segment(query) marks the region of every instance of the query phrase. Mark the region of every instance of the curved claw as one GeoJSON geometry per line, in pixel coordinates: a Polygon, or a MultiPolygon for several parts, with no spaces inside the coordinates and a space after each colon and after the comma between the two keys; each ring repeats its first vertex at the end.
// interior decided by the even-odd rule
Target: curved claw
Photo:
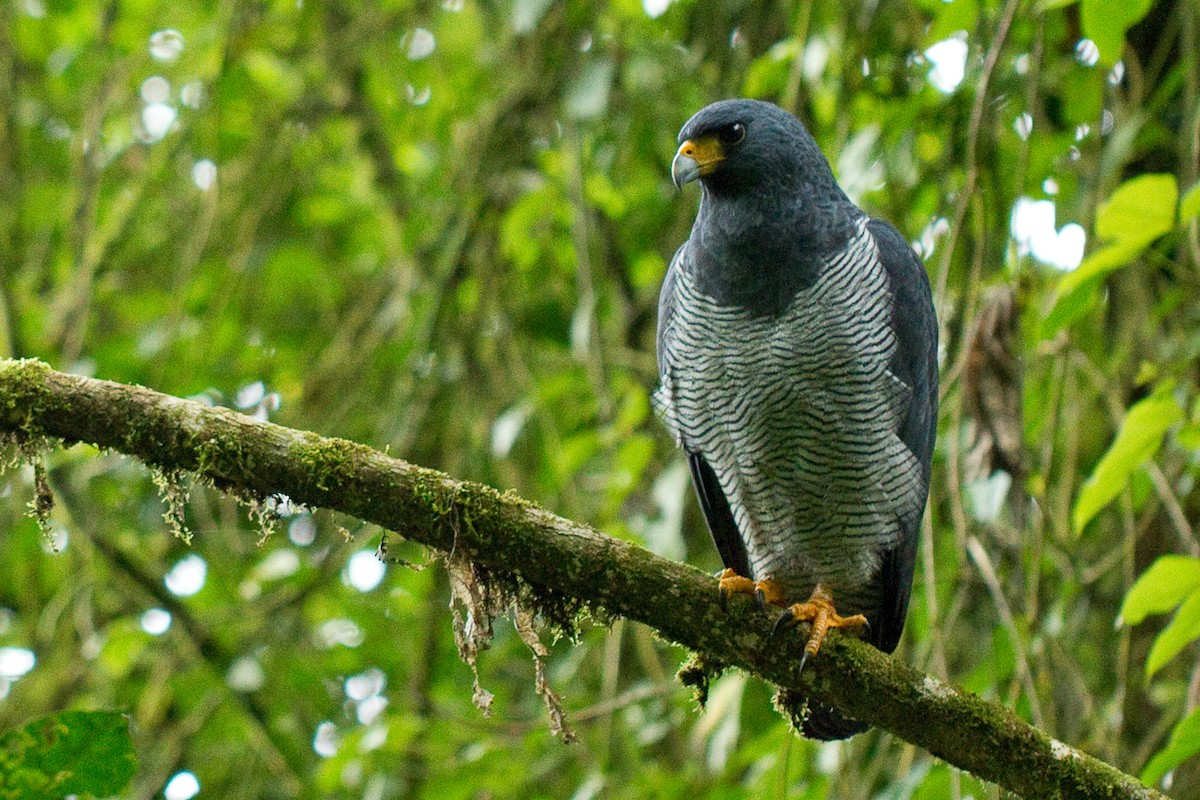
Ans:
{"type": "Polygon", "coordinates": [[[798,620],[790,608],[785,610],[777,617],[771,632],[772,639],[782,630],[790,629],[796,625],[798,620]]]}
{"type": "Polygon", "coordinates": [[[756,588],[755,595],[759,609],[765,609],[767,602],[766,594],[762,588],[756,588]]]}
{"type": "Polygon", "coordinates": [[[799,663],[798,672],[802,673],[809,657],[809,653],[806,648],[802,653],[799,663]]]}

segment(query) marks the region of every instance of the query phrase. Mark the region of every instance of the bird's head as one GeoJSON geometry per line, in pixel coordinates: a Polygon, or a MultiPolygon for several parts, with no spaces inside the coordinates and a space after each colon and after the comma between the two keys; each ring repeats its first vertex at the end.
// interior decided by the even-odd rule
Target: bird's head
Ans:
{"type": "Polygon", "coordinates": [[[679,147],[672,164],[672,181],[681,188],[690,181],[699,179],[707,189],[723,195],[762,190],[767,183],[785,185],[801,181],[837,190],[830,168],[811,136],[796,117],[771,103],[744,99],[716,102],[697,112],[682,128],[678,137],[679,147]]]}

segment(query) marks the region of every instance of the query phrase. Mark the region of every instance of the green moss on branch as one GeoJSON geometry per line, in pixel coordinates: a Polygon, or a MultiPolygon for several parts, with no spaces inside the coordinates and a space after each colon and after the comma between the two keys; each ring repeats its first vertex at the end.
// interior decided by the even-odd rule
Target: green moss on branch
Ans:
{"type": "Polygon", "coordinates": [[[1008,709],[946,685],[852,638],[832,636],[802,676],[798,672],[799,631],[771,638],[773,615],[750,603],[733,602],[727,611],[720,608],[712,576],[550,513],[513,495],[415,466],[354,443],[287,428],[136,387],[55,372],[39,362],[0,361],[0,430],[19,437],[46,436],[119,450],[167,472],[189,470],[216,484],[259,498],[281,493],[304,505],[332,508],[392,530],[407,538],[469,559],[491,579],[549,609],[556,621],[567,624],[581,606],[639,621],[698,653],[707,663],[737,666],[787,690],[795,701],[808,695],[918,745],[950,763],[1029,798],[1163,798],[1115,768],[1063,744],[1019,719],[1008,709]]]}

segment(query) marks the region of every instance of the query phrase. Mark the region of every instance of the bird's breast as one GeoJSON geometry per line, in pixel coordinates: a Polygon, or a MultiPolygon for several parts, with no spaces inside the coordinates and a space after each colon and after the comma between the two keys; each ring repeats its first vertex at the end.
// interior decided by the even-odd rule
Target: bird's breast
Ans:
{"type": "Polygon", "coordinates": [[[755,577],[773,577],[797,593],[810,590],[814,581],[857,587],[876,572],[880,550],[897,541],[899,514],[920,501],[914,458],[896,435],[909,399],[909,389],[887,370],[897,344],[890,320],[892,302],[886,275],[864,221],[846,247],[823,262],[817,281],[791,298],[779,315],[758,316],[751,309],[721,304],[700,290],[685,268],[675,277],[673,311],[661,338],[663,383],[658,398],[670,428],[689,451],[702,453],[715,471],[746,545],[755,577]]]}

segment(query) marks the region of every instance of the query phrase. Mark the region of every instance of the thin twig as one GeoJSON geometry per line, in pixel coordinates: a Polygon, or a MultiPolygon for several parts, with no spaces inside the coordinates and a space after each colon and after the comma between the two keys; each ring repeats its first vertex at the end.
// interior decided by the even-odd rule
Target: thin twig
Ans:
{"type": "Polygon", "coordinates": [[[1007,40],[1020,0],[1007,0],[987,53],[976,89],[969,120],[966,147],[966,160],[967,170],[966,179],[957,199],[954,217],[948,233],[937,280],[935,296],[940,300],[944,298],[951,262],[955,251],[959,233],[978,181],[979,171],[978,158],[979,140],[982,134],[982,124],[990,83],[1002,50],[1007,40]]]}
{"type": "Polygon", "coordinates": [[[1024,642],[1017,627],[1015,619],[1001,586],[996,572],[989,556],[977,537],[969,536],[967,544],[968,551],[987,587],[1000,616],[1013,648],[1019,678],[1027,695],[1034,724],[1041,728],[1045,723],[1040,707],[1040,702],[1033,682],[1024,642]]]}
{"type": "Polygon", "coordinates": [[[1170,482],[1156,462],[1150,461],[1147,465],[1147,470],[1154,486],[1156,493],[1166,509],[1167,515],[1171,521],[1181,548],[1193,556],[1200,556],[1200,545],[1197,541],[1194,530],[1188,521],[1170,482]]]}

